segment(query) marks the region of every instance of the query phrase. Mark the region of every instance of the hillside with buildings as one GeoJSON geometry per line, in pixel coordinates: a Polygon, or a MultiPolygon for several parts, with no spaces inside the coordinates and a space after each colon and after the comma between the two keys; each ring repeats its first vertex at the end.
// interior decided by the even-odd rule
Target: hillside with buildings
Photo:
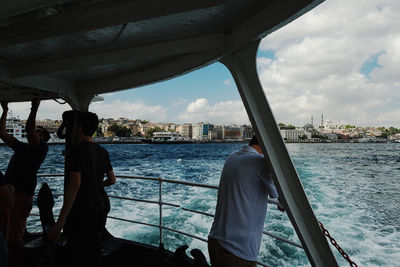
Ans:
{"type": "Polygon", "coordinates": [[[117,125],[119,129],[123,128],[128,129],[123,132],[129,133],[130,137],[136,137],[149,138],[153,137],[155,133],[164,132],[179,133],[183,138],[200,142],[211,141],[243,141],[251,138],[253,134],[252,127],[248,125],[217,125],[205,122],[195,123],[197,124],[187,123],[182,124],[170,123],[158,123],[139,120],[132,120],[125,118],[121,118],[117,119],[101,119],[101,120],[98,132],[98,136],[107,137],[128,137],[127,135],[118,135],[117,131],[113,131],[113,125],[117,125]]]}
{"type": "MultiPolygon", "coordinates": [[[[100,125],[99,136],[110,137],[116,136],[116,132],[110,130],[114,124],[120,127],[124,127],[130,130],[129,136],[151,138],[155,132],[164,132],[179,133],[183,138],[198,141],[242,141],[252,138],[253,132],[251,125],[219,125],[203,122],[194,124],[190,123],[179,124],[175,123],[158,123],[139,120],[131,120],[124,117],[119,119],[102,119],[100,125]]],[[[297,127],[292,125],[279,124],[280,131],[283,138],[286,142],[380,142],[395,141],[400,139],[400,130],[392,127],[387,129],[383,127],[359,127],[352,125],[340,125],[329,120],[325,120],[319,125],[308,123],[301,127],[297,127]]]]}
{"type": "MultiPolygon", "coordinates": [[[[226,142],[245,141],[251,138],[254,133],[251,125],[218,125],[205,122],[180,124],[176,123],[158,123],[137,119],[119,118],[117,119],[110,118],[106,119],[100,119],[100,123],[96,136],[99,140],[142,139],[151,139],[154,135],[163,136],[159,133],[169,133],[179,137],[183,140],[191,140],[197,142],[226,142]]],[[[279,126],[282,137],[286,142],[400,142],[400,129],[392,127],[387,128],[383,127],[361,127],[353,125],[340,125],[329,120],[321,121],[321,125],[315,125],[312,123],[307,123],[301,127],[279,123],[279,126]]],[[[42,120],[36,123],[48,129],[51,132],[55,132],[62,121],[42,120]]]]}

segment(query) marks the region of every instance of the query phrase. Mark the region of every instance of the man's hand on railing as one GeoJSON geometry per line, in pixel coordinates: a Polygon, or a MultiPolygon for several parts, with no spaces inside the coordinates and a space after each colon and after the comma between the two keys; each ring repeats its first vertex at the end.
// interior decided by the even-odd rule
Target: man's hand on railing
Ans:
{"type": "Polygon", "coordinates": [[[285,210],[284,206],[283,206],[281,201],[280,200],[279,196],[278,198],[277,209],[282,212],[285,212],[285,210]]]}
{"type": "Polygon", "coordinates": [[[285,208],[283,206],[279,205],[277,205],[277,209],[282,212],[285,212],[285,208]]]}

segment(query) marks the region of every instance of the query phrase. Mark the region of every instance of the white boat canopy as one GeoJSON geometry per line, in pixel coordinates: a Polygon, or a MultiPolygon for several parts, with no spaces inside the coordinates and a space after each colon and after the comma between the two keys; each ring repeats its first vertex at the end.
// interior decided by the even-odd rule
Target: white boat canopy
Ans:
{"type": "Polygon", "coordinates": [[[226,65],[233,75],[248,114],[260,140],[267,163],[271,169],[283,203],[311,264],[317,266],[338,266],[335,259],[313,213],[281,136],[257,75],[256,57],[259,41],[264,37],[307,12],[324,0],[134,0],[2,0],[0,7],[0,99],[11,102],[28,101],[35,97],[42,99],[65,99],[75,110],[87,110],[92,98],[98,94],[133,88],[175,77],[218,61],[226,65]]]}

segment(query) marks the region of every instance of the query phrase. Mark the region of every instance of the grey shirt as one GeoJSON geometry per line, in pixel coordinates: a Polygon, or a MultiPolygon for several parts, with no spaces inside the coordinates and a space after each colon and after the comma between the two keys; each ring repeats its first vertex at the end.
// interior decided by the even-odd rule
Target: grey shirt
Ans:
{"type": "Polygon", "coordinates": [[[218,192],[218,200],[213,224],[209,236],[217,240],[223,247],[236,256],[249,261],[256,261],[258,256],[261,243],[262,234],[266,213],[268,196],[272,198],[278,197],[278,195],[273,181],[265,163],[263,155],[259,154],[256,150],[249,146],[245,145],[239,151],[231,153],[228,157],[224,165],[221,176],[218,192]]]}

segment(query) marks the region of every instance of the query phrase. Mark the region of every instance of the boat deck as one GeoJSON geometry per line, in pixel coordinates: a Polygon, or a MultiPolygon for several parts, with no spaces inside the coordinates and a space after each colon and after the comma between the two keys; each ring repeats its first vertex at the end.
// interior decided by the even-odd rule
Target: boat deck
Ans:
{"type": "MultiPolygon", "coordinates": [[[[185,252],[187,246],[183,245],[174,252],[169,251],[164,249],[163,246],[157,247],[120,238],[110,237],[104,244],[105,249],[101,252],[103,253],[102,259],[104,267],[125,266],[158,267],[177,267],[192,266],[205,267],[209,266],[203,254],[198,250],[191,250],[190,252],[194,258],[188,257],[185,252]]],[[[41,233],[27,234],[27,242],[23,250],[21,259],[20,266],[33,266],[38,267],[63,266],[63,247],[43,241],[41,233]]]]}

